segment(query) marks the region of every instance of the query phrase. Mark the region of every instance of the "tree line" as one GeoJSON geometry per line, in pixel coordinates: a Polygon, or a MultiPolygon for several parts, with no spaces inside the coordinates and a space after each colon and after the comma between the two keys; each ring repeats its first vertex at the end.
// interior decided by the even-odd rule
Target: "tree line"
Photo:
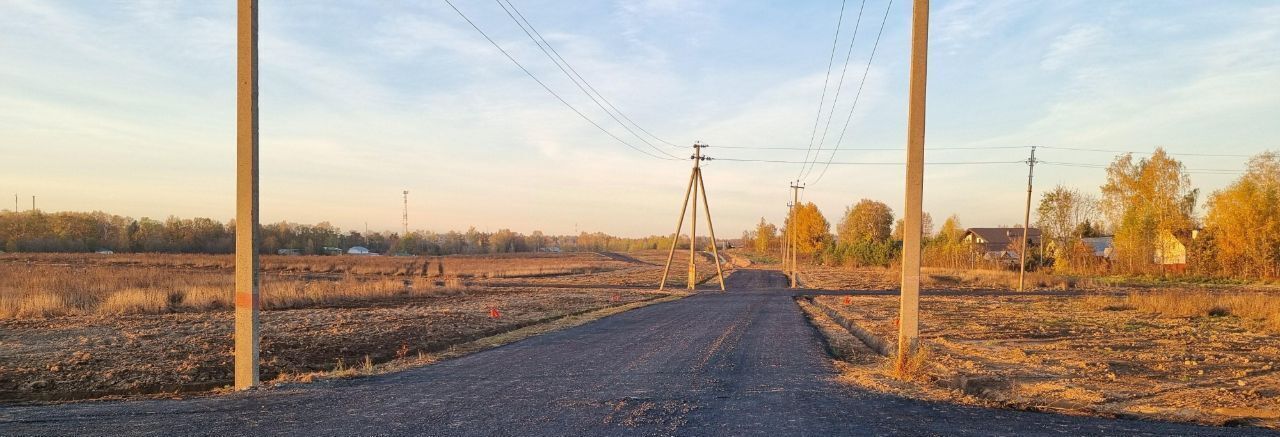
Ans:
{"type": "MultiPolygon", "coordinates": [[[[1136,158],[1131,154],[1120,155],[1106,168],[1107,180],[1099,189],[1099,195],[1060,185],[1042,193],[1035,211],[1035,225],[1042,233],[1042,243],[1028,251],[1029,266],[1063,273],[1178,274],[1227,277],[1270,278],[1280,276],[1280,156],[1268,151],[1250,158],[1243,174],[1228,186],[1209,195],[1205,204],[1200,204],[1200,190],[1191,186],[1190,173],[1182,163],[1160,148],[1146,158],[1136,158]]],[[[787,227],[795,230],[799,254],[826,265],[889,266],[896,262],[901,250],[902,220],[894,220],[893,211],[881,201],[863,199],[846,208],[835,230],[813,202],[799,205],[778,227],[762,218],[755,228],[742,234],[747,245],[760,254],[780,252],[787,227]]],[[[931,216],[923,214],[923,264],[952,267],[986,267],[974,246],[963,241],[965,231],[956,215],[949,216],[935,234],[931,216]]],[[[1014,239],[1008,250],[1020,253],[1020,240],[1014,239]]]]}
{"type": "MultiPolygon", "coordinates": [[[[0,211],[0,250],[7,252],[91,252],[95,251],[223,254],[234,252],[235,221],[222,222],[208,218],[181,218],[172,216],[162,221],[145,217],[138,219],[101,212],[45,212],[37,210],[21,212],[0,211]]],[[[265,254],[275,254],[282,250],[309,255],[344,252],[353,247],[364,247],[375,253],[423,255],[478,254],[539,251],[554,248],[565,251],[631,251],[669,247],[671,237],[657,236],[637,238],[618,237],[599,232],[574,235],[547,235],[540,231],[525,234],[504,228],[494,232],[481,232],[472,227],[465,232],[453,231],[446,232],[412,231],[405,235],[392,232],[373,232],[345,231],[327,222],[310,225],[283,221],[260,225],[260,251],[265,254]]],[[[679,244],[687,249],[688,243],[685,237],[679,244]]],[[[699,244],[709,244],[709,240],[700,238],[699,244]]]]}

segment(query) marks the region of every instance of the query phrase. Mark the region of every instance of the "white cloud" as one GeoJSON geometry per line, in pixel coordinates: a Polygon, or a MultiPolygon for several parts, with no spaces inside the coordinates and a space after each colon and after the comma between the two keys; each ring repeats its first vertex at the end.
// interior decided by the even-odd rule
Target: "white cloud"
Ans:
{"type": "Polygon", "coordinates": [[[1082,57],[1086,56],[1089,51],[1105,43],[1106,34],[1104,29],[1096,25],[1076,25],[1054,40],[1043,57],[1040,64],[1041,68],[1048,70],[1056,70],[1069,65],[1082,62],[1082,57]]]}

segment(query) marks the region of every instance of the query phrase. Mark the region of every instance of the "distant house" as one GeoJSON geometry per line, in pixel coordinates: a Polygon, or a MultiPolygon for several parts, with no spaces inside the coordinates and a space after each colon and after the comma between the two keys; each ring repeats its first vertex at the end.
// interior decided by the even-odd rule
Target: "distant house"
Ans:
{"type": "Polygon", "coordinates": [[[288,256],[298,256],[302,255],[301,249],[289,249],[277,249],[277,255],[288,256]]]}
{"type": "Polygon", "coordinates": [[[354,255],[371,255],[372,253],[366,247],[360,246],[354,246],[348,249],[347,254],[354,255]]]}
{"type": "MultiPolygon", "coordinates": [[[[107,255],[113,254],[115,253],[111,250],[107,249],[100,249],[95,252],[96,254],[107,255]]],[[[0,253],[4,253],[2,252],[0,252],[0,253]]]]}
{"type": "Polygon", "coordinates": [[[1102,237],[1090,237],[1081,239],[1081,243],[1090,248],[1091,252],[1094,257],[1109,260],[1113,260],[1115,255],[1114,250],[1114,238],[1110,236],[1102,237]]]}
{"type": "Polygon", "coordinates": [[[325,255],[341,255],[344,251],[338,247],[332,247],[326,246],[322,248],[322,253],[325,255]]]}
{"type": "Polygon", "coordinates": [[[1166,231],[1159,234],[1152,256],[1152,262],[1158,265],[1171,266],[1178,268],[1185,267],[1187,260],[1187,249],[1185,244],[1178,238],[1171,233],[1166,231]]]}
{"type": "Polygon", "coordinates": [[[1016,251],[1008,250],[1001,250],[999,251],[988,251],[983,253],[982,256],[983,260],[991,262],[996,262],[1005,265],[1017,265],[1020,261],[1020,257],[1016,251]]]}
{"type": "MultiPolygon", "coordinates": [[[[1023,240],[1023,228],[969,228],[964,231],[963,241],[974,246],[975,250],[982,251],[985,255],[990,252],[1011,251],[1017,252],[1023,240]]],[[[1037,247],[1041,241],[1041,232],[1036,228],[1031,228],[1027,235],[1027,245],[1031,247],[1037,247]]]]}

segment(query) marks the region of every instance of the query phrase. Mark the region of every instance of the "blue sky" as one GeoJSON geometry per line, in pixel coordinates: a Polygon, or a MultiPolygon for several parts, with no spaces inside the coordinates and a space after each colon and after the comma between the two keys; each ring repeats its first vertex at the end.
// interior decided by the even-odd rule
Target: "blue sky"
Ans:
{"type": "MultiPolygon", "coordinates": [[[[441,1],[262,1],[261,17],[262,220],[311,223],[326,220],[345,228],[398,229],[401,190],[409,189],[412,227],[442,231],[469,227],[569,233],[577,229],[636,236],[671,232],[690,163],[652,159],[623,146],[582,120],[522,73],[441,1]]],[[[1176,153],[1252,154],[1280,146],[1280,5],[1272,1],[956,1],[933,1],[927,142],[929,147],[1038,145],[1146,151],[1162,146],[1176,153]]],[[[234,215],[234,1],[36,1],[0,1],[0,193],[37,196],[44,210],[101,210],[138,217],[201,216],[228,219],[234,215]]],[[[720,149],[715,146],[807,147],[822,89],[840,1],[757,2],[651,0],[610,2],[514,1],[515,5],[594,87],[645,129],[674,144],[709,143],[708,155],[726,158],[801,161],[805,151],[720,149]]],[[[904,152],[855,150],[903,147],[910,0],[895,0],[836,162],[899,162],[904,152]]],[[[1019,223],[1025,190],[1025,164],[927,166],[924,207],[939,221],[953,212],[970,226],[1019,223]]],[[[703,171],[721,236],[734,237],[761,217],[779,222],[799,165],[713,161],[703,171]]],[[[528,39],[495,2],[458,0],[454,3],[531,71],[584,114],[633,144],[642,145],[591,103],[528,39]]],[[[835,222],[845,207],[867,196],[901,211],[903,168],[897,165],[835,165],[803,194],[835,222]]],[[[829,137],[837,136],[865,67],[887,0],[867,0],[829,137]]],[[[1103,169],[1037,166],[1037,189],[1065,183],[1092,192],[1105,180],[1103,169]]],[[[940,150],[927,151],[927,162],[1025,160],[1026,149],[940,150]]],[[[1107,164],[1113,154],[1041,149],[1041,160],[1107,164]]],[[[1189,169],[1240,169],[1245,158],[1182,156],[1189,169]]],[[[849,1],[831,85],[836,81],[860,1],[849,1]]],[[[1233,174],[1194,174],[1191,181],[1206,194],[1232,181],[1233,174]]],[[[690,151],[655,143],[677,157],[690,151]]]]}

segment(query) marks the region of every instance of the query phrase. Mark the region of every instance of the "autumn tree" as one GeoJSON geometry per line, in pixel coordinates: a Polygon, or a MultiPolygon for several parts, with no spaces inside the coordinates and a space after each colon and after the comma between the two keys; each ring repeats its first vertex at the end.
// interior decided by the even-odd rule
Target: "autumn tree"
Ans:
{"type": "Polygon", "coordinates": [[[1194,209],[1198,191],[1191,188],[1190,180],[1181,162],[1171,157],[1162,149],[1158,149],[1150,157],[1134,161],[1132,154],[1120,155],[1107,170],[1107,183],[1101,187],[1103,196],[1101,206],[1115,233],[1114,245],[1121,262],[1131,271],[1144,271],[1157,253],[1169,253],[1169,238],[1194,226],[1194,209]]]}
{"type": "Polygon", "coordinates": [[[756,253],[760,254],[764,254],[768,252],[772,244],[777,238],[777,227],[769,223],[762,217],[754,230],[752,244],[756,253]]]}
{"type": "Polygon", "coordinates": [[[842,242],[848,243],[859,242],[876,242],[886,240],[890,237],[891,229],[893,225],[893,214],[891,209],[882,202],[867,199],[863,199],[851,207],[847,207],[843,218],[838,225],[837,238],[842,242]]]}
{"type": "Polygon", "coordinates": [[[823,264],[830,265],[842,264],[849,266],[887,266],[898,252],[898,244],[890,240],[893,223],[892,210],[884,203],[868,199],[863,199],[851,207],[846,207],[844,215],[837,227],[837,240],[835,244],[825,246],[821,258],[823,264]]]}
{"type": "Polygon", "coordinates": [[[797,254],[814,254],[831,240],[830,231],[830,224],[814,203],[808,202],[795,207],[794,212],[785,222],[784,227],[795,232],[797,250],[797,254]]]}
{"type": "Polygon", "coordinates": [[[1054,243],[1054,252],[1052,256],[1055,260],[1055,266],[1064,267],[1076,263],[1070,259],[1080,241],[1091,228],[1090,221],[1096,213],[1096,200],[1091,196],[1074,189],[1060,185],[1043,194],[1037,209],[1037,223],[1045,239],[1054,243]]]}
{"type": "Polygon", "coordinates": [[[971,249],[965,245],[962,240],[965,230],[957,215],[953,214],[944,221],[937,234],[927,241],[923,253],[924,263],[931,265],[957,268],[965,265],[967,261],[971,259],[971,249]]]}
{"type": "MultiPolygon", "coordinates": [[[[928,239],[933,233],[934,224],[931,215],[927,212],[922,212],[921,221],[921,231],[922,239],[928,239]]],[[[899,219],[895,222],[891,237],[894,240],[899,241],[903,240],[904,224],[904,219],[899,219]]]]}
{"type": "Polygon", "coordinates": [[[1280,156],[1272,152],[1266,152],[1252,158],[1248,164],[1246,173],[1229,186],[1212,194],[1208,201],[1207,230],[1212,236],[1213,246],[1216,250],[1217,264],[1225,274],[1258,277],[1265,276],[1274,277],[1280,274],[1280,229],[1280,156]]]}

